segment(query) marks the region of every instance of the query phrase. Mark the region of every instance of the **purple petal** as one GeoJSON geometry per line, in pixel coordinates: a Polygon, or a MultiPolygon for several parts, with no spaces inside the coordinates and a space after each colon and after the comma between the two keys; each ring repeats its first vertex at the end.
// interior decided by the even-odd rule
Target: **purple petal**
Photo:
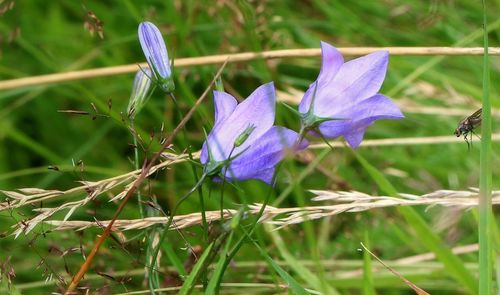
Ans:
{"type": "Polygon", "coordinates": [[[223,161],[229,158],[230,154],[233,156],[247,149],[255,140],[259,138],[273,126],[275,114],[275,90],[272,82],[258,87],[246,100],[239,104],[227,118],[215,126],[210,133],[207,140],[213,157],[212,161],[223,161]],[[238,147],[234,148],[235,141],[248,127],[255,127],[244,143],[238,147]]]}
{"type": "Polygon", "coordinates": [[[319,126],[320,132],[327,138],[334,138],[340,136],[349,137],[350,146],[355,148],[359,144],[358,140],[363,138],[364,130],[375,121],[381,119],[400,119],[404,117],[399,108],[395,105],[393,101],[380,93],[360,102],[355,108],[347,109],[343,114],[339,114],[339,117],[348,119],[346,120],[336,120],[323,123],[319,126]]]}
{"type": "Polygon", "coordinates": [[[303,149],[308,145],[307,141],[302,141],[298,147],[294,147],[299,136],[296,132],[284,127],[274,126],[259,139],[258,139],[243,153],[232,161],[226,174],[226,177],[237,180],[242,180],[258,178],[256,172],[273,168],[278,163],[282,160],[288,150],[293,148],[298,150],[303,149]]]}
{"type": "MultiPolygon", "coordinates": [[[[344,63],[343,57],[337,49],[331,45],[325,42],[321,42],[322,58],[322,64],[320,72],[317,79],[318,85],[319,88],[324,87],[331,82],[340,69],[344,63]]],[[[310,106],[316,83],[317,82],[313,82],[310,86],[304,96],[299,105],[299,113],[307,113],[310,107],[310,106]]]]}
{"type": "Polygon", "coordinates": [[[206,143],[206,141],[205,141],[202,146],[202,147],[200,155],[200,162],[203,164],[207,163],[208,159],[208,151],[206,143]]]}
{"type": "MultiPolygon", "coordinates": [[[[235,98],[229,94],[224,92],[218,91],[214,91],[215,120],[214,127],[221,124],[223,121],[229,117],[237,106],[237,102],[235,98]]],[[[204,142],[202,148],[200,156],[200,163],[204,164],[208,161],[208,152],[206,142],[204,142]]]]}
{"type": "Polygon", "coordinates": [[[141,46],[147,61],[151,69],[156,69],[161,78],[167,78],[171,76],[171,72],[167,49],[164,41],[160,31],[153,23],[149,22],[143,22],[139,24],[138,33],[141,46]]]}
{"type": "Polygon", "coordinates": [[[270,185],[272,182],[275,173],[275,169],[274,167],[272,168],[259,171],[255,171],[257,172],[248,179],[255,179],[260,180],[270,185]]]}
{"type": "Polygon", "coordinates": [[[363,100],[373,96],[379,91],[384,80],[387,68],[388,60],[388,51],[378,51],[362,57],[355,59],[343,64],[341,68],[330,83],[318,86],[316,98],[314,105],[314,113],[320,117],[334,117],[341,111],[352,107],[363,100]]]}
{"type": "Polygon", "coordinates": [[[214,91],[214,95],[215,117],[215,121],[214,125],[220,124],[222,122],[232,114],[237,105],[237,100],[231,95],[227,93],[219,91],[214,91]]]}
{"type": "MultiPolygon", "coordinates": [[[[243,175],[245,176],[236,177],[233,172],[232,174],[230,171],[226,171],[226,180],[230,182],[237,181],[242,181],[252,179],[262,180],[264,182],[268,184],[271,184],[274,175],[275,169],[275,167],[272,168],[255,171],[249,171],[248,174],[243,175]]],[[[220,177],[217,177],[220,182],[220,177]]]]}
{"type": "Polygon", "coordinates": [[[362,141],[364,136],[365,130],[366,129],[362,128],[358,130],[345,135],[344,137],[347,142],[351,148],[355,149],[359,146],[362,141]]]}

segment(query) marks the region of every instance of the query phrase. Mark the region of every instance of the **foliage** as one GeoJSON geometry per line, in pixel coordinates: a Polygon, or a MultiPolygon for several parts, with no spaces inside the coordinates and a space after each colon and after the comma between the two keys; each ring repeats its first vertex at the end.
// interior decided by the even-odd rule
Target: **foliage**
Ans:
{"type": "MultiPolygon", "coordinates": [[[[0,3],[0,80],[142,62],[144,58],[137,36],[138,23],[147,20],[157,24],[166,40],[171,58],[295,48],[318,48],[321,39],[337,47],[438,46],[482,46],[482,7],[478,1],[322,1],[151,1],[91,2],[65,1],[44,2],[7,0],[0,3]]],[[[249,241],[245,231],[253,219],[243,214],[241,224],[213,223],[209,232],[199,225],[171,232],[162,251],[161,286],[179,286],[184,281],[199,278],[198,283],[207,285],[214,264],[220,273],[218,258],[205,256],[207,246],[231,254],[235,241],[242,241],[222,278],[221,293],[276,293],[287,281],[295,289],[356,294],[374,289],[381,294],[408,294],[408,287],[374,260],[368,268],[367,258],[358,250],[362,241],[383,260],[409,280],[430,293],[453,294],[466,292],[466,286],[447,273],[439,260],[420,260],[412,265],[399,266],[395,260],[428,252],[445,244],[447,254],[452,248],[478,242],[476,210],[456,211],[451,208],[421,206],[410,214],[389,208],[337,215],[291,225],[271,233],[259,224],[249,241]],[[419,229],[427,227],[433,231],[430,239],[413,230],[412,220],[417,220],[419,229]],[[195,257],[203,257],[203,265],[195,265],[195,257]],[[372,268],[373,273],[364,277],[362,271],[372,268]],[[251,284],[242,289],[231,283],[251,284]]],[[[79,186],[79,181],[92,182],[133,171],[133,138],[125,119],[133,78],[133,73],[0,91],[0,189],[5,190],[33,187],[61,191],[79,186]],[[79,110],[89,115],[78,115],[58,110],[79,110]]],[[[372,139],[452,135],[459,121],[479,108],[482,89],[482,59],[478,56],[391,56],[386,79],[380,92],[393,98],[406,115],[404,120],[378,122],[367,130],[365,139],[372,139]]],[[[256,179],[236,185],[205,184],[202,189],[205,210],[239,209],[238,204],[262,203],[268,197],[269,205],[282,208],[312,205],[310,189],[354,190],[373,195],[385,193],[348,148],[338,148],[333,151],[309,149],[280,165],[273,189],[256,179]]],[[[33,209],[58,206],[76,200],[73,195],[51,203],[38,202],[18,209],[0,211],[0,268],[3,272],[0,290],[7,288],[7,273],[16,291],[26,294],[48,293],[66,285],[82,263],[101,229],[92,228],[82,231],[51,231],[48,225],[38,226],[29,234],[13,239],[11,226],[34,214],[33,209]]],[[[451,144],[361,147],[356,151],[399,192],[420,195],[440,189],[463,190],[479,184],[479,139],[474,138],[471,151],[460,138],[451,144]]],[[[298,103],[311,82],[318,76],[321,58],[257,60],[227,64],[223,76],[223,88],[238,99],[245,97],[260,85],[274,80],[279,101],[291,97],[298,103]]],[[[129,232],[116,232],[108,239],[81,285],[104,294],[148,289],[144,279],[146,231],[137,230],[129,232]]],[[[159,140],[171,131],[181,119],[170,96],[156,90],[134,120],[142,143],[140,157],[150,155],[160,147],[159,140]]],[[[157,171],[142,188],[143,200],[155,196],[164,211],[171,210],[177,201],[197,183],[189,160],[168,169],[157,171]]],[[[185,114],[212,79],[219,65],[184,67],[174,65],[175,92],[180,113],[185,114]]],[[[187,125],[185,135],[177,137],[170,153],[181,153],[189,145],[194,152],[200,149],[205,138],[203,130],[210,130],[213,124],[213,102],[208,98],[187,125]]],[[[71,215],[71,220],[110,220],[120,200],[107,202],[121,191],[116,188],[105,194],[88,200],[71,215]]],[[[493,132],[498,121],[499,73],[498,56],[491,56],[491,93],[493,132]]],[[[491,3],[488,12],[491,46],[498,46],[500,39],[499,3],[491,3]]],[[[298,130],[301,120],[279,103],[276,110],[276,124],[298,130]]],[[[452,263],[459,263],[473,277],[477,275],[477,252],[456,256],[452,263]]],[[[192,195],[180,206],[178,215],[201,211],[199,198],[192,195]]],[[[138,202],[129,202],[120,219],[140,218],[138,202]]],[[[492,141],[493,176],[500,173],[498,142],[492,141]]],[[[63,220],[67,211],[54,213],[52,219],[63,220]]],[[[493,177],[492,188],[499,188],[500,180],[493,177]]],[[[498,234],[495,230],[493,238],[498,245],[498,234]]]]}

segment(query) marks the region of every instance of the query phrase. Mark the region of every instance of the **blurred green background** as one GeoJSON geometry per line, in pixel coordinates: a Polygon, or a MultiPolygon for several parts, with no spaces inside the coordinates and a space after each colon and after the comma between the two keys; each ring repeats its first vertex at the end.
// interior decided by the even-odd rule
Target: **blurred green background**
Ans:
{"type": "MultiPolygon", "coordinates": [[[[480,1],[319,1],[18,1],[4,0],[0,5],[0,80],[5,80],[67,71],[145,62],[137,37],[137,23],[146,20],[154,22],[163,33],[171,56],[175,58],[278,49],[317,48],[321,39],[336,46],[482,46],[482,17],[480,1]],[[83,26],[96,20],[93,15],[102,22],[103,39],[83,26]]],[[[130,130],[118,119],[127,106],[134,74],[127,74],[0,91],[0,190],[30,187],[49,189],[69,189],[82,180],[97,180],[125,173],[133,169],[130,130]],[[94,112],[92,104],[103,114],[111,114],[114,118],[71,115],[57,111],[68,109],[94,112]],[[84,171],[72,164],[83,163],[84,171]],[[57,166],[59,171],[50,170],[48,166],[57,166]]],[[[380,121],[368,129],[365,139],[451,135],[463,116],[449,115],[447,110],[454,109],[473,112],[479,107],[482,93],[482,58],[478,56],[392,56],[382,93],[390,95],[401,107],[407,119],[399,121],[380,121]],[[427,114],[417,111],[417,107],[436,107],[436,111],[427,114]],[[404,79],[421,72],[410,81],[404,79]]],[[[335,217],[288,227],[277,232],[296,259],[309,260],[316,255],[324,261],[326,281],[343,294],[361,294],[362,276],[342,280],[336,273],[349,268],[337,261],[349,260],[360,267],[363,257],[357,250],[367,231],[373,252],[387,260],[428,252],[395,209],[379,209],[363,213],[346,213],[335,217]]],[[[456,143],[432,145],[361,147],[358,152],[387,177],[400,192],[422,194],[441,189],[461,190],[478,186],[479,141],[476,137],[470,152],[461,137],[456,143]]],[[[9,261],[15,271],[14,285],[27,294],[56,291],[53,285],[41,286],[50,274],[74,274],[83,260],[78,249],[62,256],[63,251],[81,247],[88,253],[99,230],[54,232],[40,235],[46,228],[38,227],[34,233],[14,239],[11,226],[34,215],[31,206],[21,210],[0,212],[0,266],[9,261]],[[30,282],[43,282],[28,289],[30,282]]],[[[294,182],[320,151],[307,151],[299,159],[289,159],[283,165],[273,195],[278,196],[293,183],[294,189],[279,207],[311,205],[309,189],[355,190],[374,195],[381,194],[376,184],[348,150],[340,149],[330,153],[300,184],[294,182]]],[[[320,58],[293,58],[228,64],[222,76],[227,90],[239,98],[245,98],[258,85],[274,80],[278,91],[305,90],[319,72],[320,58]]],[[[439,208],[417,208],[422,216],[450,247],[478,242],[474,212],[439,208]]],[[[122,247],[109,240],[89,273],[142,270],[144,262],[143,236],[137,231],[125,233],[127,240],[122,247]]],[[[181,164],[157,174],[147,184],[147,195],[156,196],[166,210],[196,183],[189,165],[181,164]]],[[[175,68],[176,92],[182,112],[186,113],[213,78],[218,65],[175,68]]],[[[144,135],[160,135],[162,123],[167,133],[180,121],[169,98],[157,91],[136,119],[144,135]]],[[[223,282],[273,282],[278,279],[258,264],[262,260],[250,243],[243,248],[235,260],[256,263],[247,268],[230,267],[223,282]]],[[[403,273],[417,284],[436,294],[456,294],[465,290],[438,267],[430,270],[424,265],[403,273]]],[[[180,153],[188,144],[197,151],[203,141],[203,127],[209,129],[213,121],[213,108],[210,96],[186,127],[189,143],[177,139],[173,148],[180,153]]],[[[101,276],[84,283],[95,292],[109,293],[145,289],[141,273],[124,283],[101,276]]],[[[105,194],[75,213],[72,220],[110,219],[117,206],[105,194]]],[[[410,294],[405,285],[392,274],[381,272],[374,282],[381,294],[410,294]]],[[[189,260],[184,244],[200,245],[200,229],[192,226],[170,244],[182,261],[189,260]]],[[[499,1],[487,1],[490,24],[490,47],[500,46],[499,1]]],[[[262,202],[270,188],[257,181],[249,181],[240,185],[247,203],[262,202]]],[[[499,107],[500,56],[491,56],[491,96],[494,109],[499,107]]],[[[298,129],[298,118],[280,104],[277,109],[277,123],[298,129]]],[[[256,233],[274,259],[279,260],[283,252],[262,228],[256,233]]],[[[233,207],[242,202],[242,192],[226,185],[225,207],[233,207]]],[[[209,210],[218,210],[220,185],[213,185],[213,196],[207,200],[209,210]]],[[[193,197],[181,207],[181,213],[199,212],[198,198],[193,197]]],[[[138,218],[137,202],[131,201],[121,218],[138,218]]],[[[498,176],[499,144],[494,142],[493,173],[498,176]]],[[[477,257],[475,253],[459,256],[464,262],[475,263],[477,257]]],[[[310,287],[300,274],[295,274],[304,287],[310,287]]],[[[494,176],[493,187],[498,188],[500,180],[494,176]]],[[[494,119],[493,132],[499,132],[494,119]]],[[[252,293],[252,289],[234,292],[252,293]]],[[[39,206],[56,206],[57,202],[39,206]]],[[[165,278],[165,285],[173,283],[165,278]]]]}

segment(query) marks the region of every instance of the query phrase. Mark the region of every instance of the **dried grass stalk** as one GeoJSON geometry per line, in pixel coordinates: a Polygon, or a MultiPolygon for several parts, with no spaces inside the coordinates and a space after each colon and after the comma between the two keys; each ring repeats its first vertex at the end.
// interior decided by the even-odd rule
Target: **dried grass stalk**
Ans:
{"type": "MultiPolygon", "coordinates": [[[[278,208],[267,205],[259,222],[269,223],[276,225],[280,228],[310,220],[318,219],[347,212],[358,212],[380,208],[400,206],[415,206],[422,205],[430,207],[434,206],[457,207],[464,210],[478,205],[478,192],[476,188],[469,191],[463,191],[441,190],[420,196],[409,194],[400,194],[401,198],[382,196],[371,196],[360,192],[352,191],[348,192],[338,191],[311,190],[315,194],[314,201],[326,201],[336,203],[331,205],[327,205],[287,208],[278,208]]],[[[167,223],[169,217],[150,217],[150,218],[127,220],[116,220],[113,229],[123,231],[127,230],[142,229],[155,225],[167,223]]],[[[43,223],[55,227],[54,230],[82,230],[94,227],[106,226],[109,221],[78,221],[50,220],[43,223]]],[[[181,229],[202,223],[201,212],[191,213],[191,214],[175,216],[173,225],[170,229],[181,229]]],[[[207,222],[221,220],[220,211],[206,211],[207,222]]],[[[259,212],[262,205],[257,203],[250,206],[247,213],[254,215],[259,212]]],[[[495,206],[500,204],[500,191],[494,191],[492,202],[495,206]]],[[[225,209],[223,219],[227,219],[236,214],[238,210],[225,209]]]]}
{"type": "MultiPolygon", "coordinates": [[[[74,194],[82,193],[86,193],[94,198],[98,195],[106,192],[121,185],[129,185],[140,174],[141,170],[139,169],[124,174],[94,182],[81,182],[82,185],[65,191],[53,190],[46,190],[35,188],[25,188],[14,191],[10,191],[0,190],[7,198],[5,202],[0,202],[0,211],[16,209],[25,205],[34,204],[43,201],[46,203],[50,201],[60,200],[74,194]]],[[[435,136],[431,137],[412,137],[404,138],[370,139],[364,140],[359,147],[406,145],[437,144],[456,143],[462,144],[464,142],[458,139],[454,136],[435,136]]],[[[173,165],[187,161],[189,155],[185,154],[178,155],[170,153],[164,153],[164,157],[165,161],[153,167],[149,175],[153,174],[157,171],[173,165]]],[[[314,143],[307,148],[312,149],[317,149],[330,148],[326,143],[314,143]]],[[[345,147],[344,143],[340,141],[331,141],[330,145],[341,148],[345,147]]],[[[122,198],[127,190],[115,196],[111,201],[122,198]]],[[[500,141],[500,134],[492,134],[492,140],[496,141],[500,141]]],[[[199,152],[195,152],[192,157],[196,160],[199,156],[199,152]]],[[[80,204],[87,204],[83,199],[80,204]]]]}
{"type": "MultiPolygon", "coordinates": [[[[7,201],[0,203],[0,211],[16,209],[26,205],[51,200],[57,200],[78,193],[86,193],[84,198],[76,201],[66,202],[56,207],[37,208],[32,210],[39,213],[34,217],[23,221],[18,224],[18,229],[13,233],[17,237],[23,232],[27,234],[38,224],[60,211],[68,210],[63,220],[64,221],[68,220],[71,216],[78,208],[82,207],[102,194],[109,191],[114,188],[124,186],[124,190],[109,201],[113,201],[123,198],[130,187],[141,173],[141,169],[132,172],[96,182],[84,181],[79,181],[82,185],[65,191],[53,190],[46,190],[34,188],[26,188],[15,191],[0,191],[7,197],[7,201]]],[[[157,165],[153,166],[149,172],[148,176],[158,171],[176,163],[185,161],[188,156],[183,154],[175,157],[168,155],[165,161],[157,165]]]]}
{"type": "MultiPolygon", "coordinates": [[[[27,77],[15,79],[0,81],[0,90],[11,89],[30,86],[56,83],[93,78],[137,72],[138,66],[144,67],[148,65],[146,63],[132,64],[67,72],[27,77]]],[[[320,56],[321,52],[320,48],[313,48],[309,49],[295,49],[279,50],[259,52],[248,52],[207,56],[187,58],[179,58],[175,60],[176,67],[183,67],[214,64],[223,64],[227,59],[230,63],[261,59],[271,59],[295,57],[309,57],[320,56]]],[[[466,55],[482,55],[484,50],[483,47],[346,47],[342,48],[338,48],[344,56],[355,56],[364,55],[379,50],[388,50],[391,55],[466,55]]],[[[488,49],[490,55],[500,55],[500,48],[496,47],[492,47],[488,49]]]]}
{"type": "MultiPolygon", "coordinates": [[[[141,173],[141,168],[124,174],[94,182],[86,181],[80,181],[81,185],[64,191],[56,190],[47,190],[35,188],[27,188],[19,189],[16,191],[10,191],[0,190],[7,198],[7,200],[0,203],[0,211],[15,209],[26,205],[43,202],[59,200],[74,194],[82,193],[86,193],[87,197],[79,202],[83,202],[86,199],[92,199],[101,194],[109,191],[114,188],[129,184],[141,173]]],[[[166,160],[157,165],[153,166],[148,176],[171,165],[186,161],[189,155],[185,154],[177,155],[170,154],[165,155],[166,160]]],[[[112,201],[123,197],[122,194],[118,194],[112,201]]],[[[196,153],[194,156],[198,156],[196,153]]]]}

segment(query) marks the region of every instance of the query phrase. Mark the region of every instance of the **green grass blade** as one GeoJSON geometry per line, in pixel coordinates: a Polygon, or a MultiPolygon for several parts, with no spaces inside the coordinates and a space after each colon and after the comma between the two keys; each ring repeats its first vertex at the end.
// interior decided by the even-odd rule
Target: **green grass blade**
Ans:
{"type": "Polygon", "coordinates": [[[228,255],[233,236],[233,232],[231,232],[224,248],[221,253],[219,260],[215,267],[214,271],[205,291],[205,294],[218,294],[220,283],[222,279],[222,276],[224,272],[226,263],[226,259],[228,259],[228,255]]]}
{"type": "MultiPolygon", "coordinates": [[[[432,229],[418,213],[412,207],[399,207],[398,210],[415,232],[424,246],[435,254],[438,259],[443,263],[447,272],[465,287],[474,295],[477,291],[477,281],[467,269],[462,261],[458,257],[454,255],[450,249],[432,229]]],[[[365,159],[360,154],[353,152],[353,153],[357,159],[384,193],[390,196],[398,196],[397,190],[392,185],[381,172],[374,167],[365,159]]]]}
{"type": "MultiPolygon", "coordinates": [[[[258,243],[249,237],[248,237],[254,244],[255,246],[266,261],[280,276],[288,285],[292,291],[296,294],[300,294],[304,295],[309,294],[295,279],[282,268],[262,249],[258,243]]],[[[307,268],[304,270],[308,272],[307,268]]]]}
{"type": "MultiPolygon", "coordinates": [[[[370,253],[367,251],[363,251],[363,294],[366,295],[376,295],[376,292],[374,286],[372,267],[372,261],[370,253]]],[[[367,248],[370,248],[370,243],[369,230],[365,228],[364,237],[364,243],[367,248]]]]}
{"type": "Polygon", "coordinates": [[[197,280],[202,273],[205,268],[206,264],[209,260],[210,254],[214,245],[213,241],[205,250],[200,258],[187,278],[182,286],[182,287],[179,292],[180,295],[185,295],[190,293],[195,286],[197,280]]]}
{"type": "Polygon", "coordinates": [[[162,247],[168,259],[174,267],[181,277],[186,277],[187,275],[183,264],[181,260],[175,251],[170,243],[164,243],[162,247]]]}
{"type": "Polygon", "coordinates": [[[268,224],[269,233],[271,236],[275,245],[283,258],[294,272],[304,280],[304,281],[309,283],[314,289],[321,290],[324,288],[326,288],[325,292],[329,294],[338,294],[338,292],[330,286],[323,284],[319,277],[317,276],[307,268],[288,251],[283,240],[277,231],[273,231],[268,224]]]}
{"type": "Polygon", "coordinates": [[[496,281],[497,295],[500,295],[500,254],[498,253],[497,252],[495,263],[495,273],[496,281]]]}
{"type": "Polygon", "coordinates": [[[480,163],[480,189],[479,212],[479,294],[491,294],[492,290],[492,267],[491,242],[492,214],[491,210],[492,204],[491,198],[492,184],[492,162],[491,139],[491,104],[489,94],[490,83],[489,68],[488,43],[486,4],[484,0],[483,1],[484,54],[483,63],[483,89],[482,122],[481,144],[480,163]]]}

